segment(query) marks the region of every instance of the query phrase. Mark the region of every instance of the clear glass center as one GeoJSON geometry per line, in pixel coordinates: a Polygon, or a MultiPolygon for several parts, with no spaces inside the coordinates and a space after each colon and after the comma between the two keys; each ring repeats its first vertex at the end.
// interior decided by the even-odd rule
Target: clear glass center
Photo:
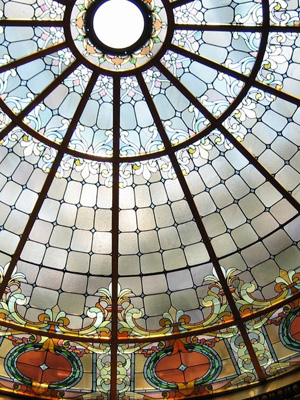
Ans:
{"type": "Polygon", "coordinates": [[[144,20],[143,15],[139,8],[133,3],[127,0],[109,0],[100,6],[95,13],[93,21],[93,25],[94,31],[99,40],[105,45],[115,49],[120,49],[129,47],[135,43],[142,35],[144,28],[144,20]]]}

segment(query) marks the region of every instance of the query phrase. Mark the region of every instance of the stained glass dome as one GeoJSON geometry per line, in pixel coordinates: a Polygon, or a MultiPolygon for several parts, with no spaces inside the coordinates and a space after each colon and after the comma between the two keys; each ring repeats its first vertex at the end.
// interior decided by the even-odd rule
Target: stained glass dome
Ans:
{"type": "Polygon", "coordinates": [[[145,400],[199,398],[227,393],[276,379],[300,367],[300,245],[300,113],[299,109],[300,77],[300,2],[294,0],[2,0],[0,29],[0,144],[0,392],[50,399],[145,400]]]}

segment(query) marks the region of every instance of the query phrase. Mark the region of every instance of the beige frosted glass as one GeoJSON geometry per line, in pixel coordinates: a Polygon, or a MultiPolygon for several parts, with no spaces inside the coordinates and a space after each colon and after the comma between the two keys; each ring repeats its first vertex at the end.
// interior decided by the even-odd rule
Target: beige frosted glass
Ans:
{"type": "Polygon", "coordinates": [[[143,291],[145,295],[148,295],[161,293],[165,293],[168,289],[168,288],[165,275],[159,274],[161,275],[155,275],[147,276],[142,278],[143,291]]]}
{"type": "Polygon", "coordinates": [[[237,250],[236,246],[231,237],[229,234],[225,233],[225,234],[219,236],[213,239],[212,240],[211,242],[214,248],[215,252],[218,257],[220,257],[227,254],[237,250]]]}
{"type": "Polygon", "coordinates": [[[80,252],[71,251],[68,255],[67,263],[66,267],[68,271],[73,272],[78,272],[85,273],[89,272],[89,268],[90,256],[87,254],[80,252]]]}
{"type": "Polygon", "coordinates": [[[93,228],[94,226],[94,220],[95,212],[92,208],[84,207],[80,207],[79,209],[78,207],[76,222],[75,224],[77,228],[82,229],[89,230],[93,228]]]}
{"type": "Polygon", "coordinates": [[[280,170],[283,166],[284,165],[284,161],[272,151],[267,149],[259,158],[259,162],[263,164],[263,165],[270,173],[274,174],[280,170]]]}
{"type": "Polygon", "coordinates": [[[252,274],[259,286],[264,286],[272,282],[274,283],[275,279],[279,276],[279,269],[275,262],[272,260],[267,260],[267,261],[260,264],[255,267],[251,270],[252,274]]]}
{"type": "Polygon", "coordinates": [[[16,169],[12,177],[13,181],[14,181],[22,185],[26,183],[32,173],[33,169],[33,166],[30,164],[24,161],[25,162],[21,162],[16,169]]]}
{"type": "Polygon", "coordinates": [[[1,173],[8,177],[12,175],[16,169],[19,163],[20,163],[20,159],[16,154],[12,153],[8,153],[4,159],[1,163],[0,168],[1,166],[1,173]]]}
{"type": "Polygon", "coordinates": [[[161,228],[170,226],[174,224],[174,221],[172,213],[169,205],[162,205],[160,206],[156,206],[154,209],[155,218],[157,226],[161,228]]]}
{"type": "Polygon", "coordinates": [[[139,246],[141,253],[149,253],[157,251],[160,249],[157,233],[156,231],[145,231],[147,232],[143,232],[139,233],[138,238],[139,242],[139,246]]]}
{"type": "Polygon", "coordinates": [[[285,249],[292,244],[292,242],[288,235],[282,230],[280,230],[263,240],[264,245],[265,245],[270,252],[271,254],[275,255],[279,253],[283,250],[285,249]]]}
{"type": "Polygon", "coordinates": [[[58,213],[60,207],[60,203],[57,201],[50,199],[45,199],[39,213],[39,218],[40,218],[46,221],[52,222],[56,221],[58,213]]]}
{"type": "Polygon", "coordinates": [[[139,209],[136,211],[136,215],[138,227],[139,230],[144,231],[142,230],[147,230],[154,229],[156,226],[153,210],[149,208],[142,208],[144,209],[139,209]]]}
{"type": "Polygon", "coordinates": [[[119,213],[119,230],[122,232],[135,231],[137,228],[136,218],[136,214],[134,210],[121,210],[119,213]]]}
{"type": "Polygon", "coordinates": [[[220,177],[225,180],[229,178],[230,176],[234,175],[235,171],[231,164],[223,157],[218,157],[212,161],[212,165],[217,172],[220,177]]]}
{"type": "Polygon", "coordinates": [[[242,251],[241,253],[247,265],[247,266],[251,267],[260,263],[268,259],[270,254],[262,243],[258,243],[242,251]]]}
{"type": "Polygon", "coordinates": [[[225,156],[226,158],[233,167],[234,168],[238,170],[240,170],[244,168],[248,164],[248,160],[235,148],[233,148],[228,151],[226,151],[225,156]]]}
{"type": "Polygon", "coordinates": [[[63,276],[63,273],[60,271],[44,268],[41,268],[36,281],[37,286],[42,286],[46,288],[51,289],[57,290],[60,289],[63,276]],[[51,276],[51,279],[48,278],[51,276]]]}
{"type": "Polygon", "coordinates": [[[119,235],[119,253],[122,254],[135,254],[139,252],[138,245],[137,234],[135,233],[122,233],[120,234],[119,235]]]}
{"type": "Polygon", "coordinates": [[[169,296],[166,294],[160,294],[158,295],[149,295],[144,298],[145,309],[145,313],[150,316],[161,315],[165,312],[169,311],[169,309],[171,305],[169,296]]]}
{"type": "Polygon", "coordinates": [[[67,292],[78,293],[84,293],[86,292],[87,282],[87,276],[80,274],[65,273],[64,276],[62,286],[62,290],[67,292]]]}
{"type": "Polygon", "coordinates": [[[204,284],[204,279],[207,275],[211,275],[213,272],[213,266],[210,262],[209,264],[203,264],[199,266],[192,268],[191,269],[192,278],[195,285],[200,286],[204,284]]]}
{"type": "Polygon", "coordinates": [[[78,204],[80,201],[80,197],[82,188],[82,184],[78,182],[72,181],[68,183],[65,193],[64,200],[68,203],[74,204],[78,204]]]}
{"type": "MultiPolygon", "coordinates": [[[[84,321],[81,316],[78,316],[68,315],[68,318],[70,322],[69,327],[72,328],[81,328],[83,325],[83,321],[86,322],[87,322],[88,319],[85,318],[84,321]]],[[[82,384],[77,384],[74,388],[82,385],[84,389],[85,387],[86,389],[86,383],[89,379],[90,378],[90,374],[86,373],[83,377],[80,383],[82,384]]]]}
{"type": "Polygon", "coordinates": [[[68,252],[65,250],[50,247],[46,249],[46,251],[45,256],[43,262],[45,266],[47,266],[58,269],[62,269],[65,268],[66,261],[68,252]]]}
{"type": "Polygon", "coordinates": [[[104,186],[100,186],[98,189],[97,202],[97,206],[100,208],[110,208],[112,205],[112,189],[104,186]]]}
{"type": "Polygon", "coordinates": [[[76,215],[78,210],[76,206],[71,204],[63,203],[60,208],[59,211],[57,219],[58,224],[70,227],[75,225],[75,221],[76,215]]]}
{"type": "Polygon", "coordinates": [[[226,232],[226,227],[220,215],[216,213],[214,213],[202,219],[204,226],[209,237],[214,237],[223,233],[226,232]]]}
{"type": "Polygon", "coordinates": [[[5,223],[4,228],[14,233],[18,234],[22,234],[28,220],[28,215],[21,212],[17,210],[12,210],[10,214],[5,223]]]}
{"type": "Polygon", "coordinates": [[[41,311],[40,309],[36,309],[31,307],[26,311],[25,316],[29,321],[39,321],[38,317],[41,313],[41,311]]]}
{"type": "MultiPolygon", "coordinates": [[[[285,166],[280,170],[276,176],[276,179],[280,181],[280,182],[285,188],[285,189],[290,191],[295,189],[300,183],[300,175],[295,169],[288,165],[285,166]]],[[[298,195],[298,200],[300,201],[299,197],[299,193],[297,193],[298,195]]]]}
{"type": "Polygon", "coordinates": [[[130,187],[125,187],[127,188],[120,189],[119,192],[119,207],[122,209],[131,209],[135,206],[134,195],[133,189],[130,187]]]}
{"type": "Polygon", "coordinates": [[[230,192],[234,199],[239,199],[249,193],[250,189],[241,178],[239,175],[235,175],[226,181],[226,186],[230,192]]]}
{"type": "Polygon", "coordinates": [[[0,231],[0,236],[1,250],[9,254],[13,254],[16,248],[19,241],[19,237],[18,236],[7,231],[3,230],[4,231],[0,231]]]}
{"type": "Polygon", "coordinates": [[[216,185],[220,182],[220,178],[217,174],[213,167],[210,165],[208,164],[202,167],[201,166],[200,173],[201,177],[203,180],[206,187],[211,188],[216,185]]]}
{"type": "Polygon", "coordinates": [[[298,133],[298,126],[296,123],[292,122],[288,124],[287,125],[283,131],[283,135],[292,142],[299,146],[300,145],[300,141],[298,133]]]}
{"type": "Polygon", "coordinates": [[[18,272],[21,272],[25,274],[28,284],[30,284],[35,283],[36,279],[37,276],[40,269],[37,265],[32,264],[20,261],[19,261],[17,265],[18,265],[18,272]]]}
{"type": "Polygon", "coordinates": [[[139,277],[123,277],[119,279],[120,286],[124,289],[129,287],[136,296],[140,296],[142,293],[141,278],[139,277]]]}
{"type": "Polygon", "coordinates": [[[296,171],[300,172],[300,155],[298,151],[295,156],[290,160],[290,164],[296,171]]]}
{"type": "Polygon", "coordinates": [[[282,198],[282,195],[268,182],[266,182],[258,188],[256,190],[256,194],[266,207],[270,207],[274,205],[276,203],[282,198]]]}
{"type": "Polygon", "coordinates": [[[217,185],[217,186],[211,189],[210,194],[217,207],[221,209],[233,203],[233,198],[227,188],[223,185],[217,185]]]}
{"type": "Polygon", "coordinates": [[[5,221],[6,220],[8,215],[11,213],[11,208],[7,205],[3,203],[0,202],[0,225],[2,225],[5,221]]]}
{"type": "Polygon", "coordinates": [[[40,220],[36,220],[29,236],[30,239],[44,244],[48,243],[53,227],[51,223],[40,220]]]}
{"type": "Polygon", "coordinates": [[[171,249],[173,250],[168,250],[163,252],[162,257],[163,255],[163,259],[165,270],[170,271],[181,268],[186,267],[186,261],[183,250],[181,249],[171,249]]]}
{"type": "Polygon", "coordinates": [[[205,247],[203,243],[199,243],[193,245],[187,246],[184,250],[185,255],[189,266],[195,265],[206,262],[209,260],[209,256],[205,247]]]}
{"type": "Polygon", "coordinates": [[[97,210],[96,209],[95,218],[95,229],[98,231],[110,231],[112,228],[112,214],[111,210],[101,209],[97,210]]]}
{"type": "Polygon", "coordinates": [[[238,205],[237,204],[233,204],[223,209],[220,214],[224,221],[226,225],[229,229],[233,229],[244,223],[246,221],[246,217],[245,216],[241,211],[238,205]]]}
{"type": "Polygon", "coordinates": [[[199,194],[200,193],[205,190],[205,186],[198,172],[194,171],[190,171],[192,172],[186,176],[186,180],[190,190],[193,195],[199,194]]]}
{"type": "Polygon", "coordinates": [[[96,253],[108,254],[111,253],[111,233],[105,232],[96,232],[93,236],[93,238],[92,251],[96,253]]]}
{"type": "Polygon", "coordinates": [[[6,183],[0,194],[0,201],[11,206],[15,204],[22,191],[22,189],[21,185],[16,184],[15,182],[10,181],[6,183]]]}
{"type": "Polygon", "coordinates": [[[286,120],[283,116],[270,109],[263,114],[262,121],[272,128],[273,128],[278,131],[282,130],[285,126],[287,121],[286,120]]]}
{"type": "Polygon", "coordinates": [[[239,204],[242,210],[245,214],[247,218],[251,219],[255,217],[263,212],[265,208],[258,198],[253,194],[251,193],[239,201],[239,204]]]}
{"type": "Polygon", "coordinates": [[[254,242],[259,238],[253,229],[249,224],[243,224],[243,225],[235,229],[231,232],[231,234],[236,244],[239,248],[242,248],[254,242]]]}
{"type": "Polygon", "coordinates": [[[300,224],[300,217],[296,218],[287,225],[285,226],[285,230],[294,242],[295,241],[299,241],[300,239],[300,228],[299,230],[300,224]]]}
{"type": "Polygon", "coordinates": [[[241,176],[249,186],[250,187],[254,189],[262,184],[265,180],[265,178],[258,172],[256,168],[251,165],[248,165],[247,167],[243,169],[240,173],[241,176]]]}
{"type": "Polygon", "coordinates": [[[52,233],[50,240],[50,245],[53,246],[61,248],[69,248],[72,234],[72,230],[73,229],[60,226],[55,226],[52,233]]]}
{"type": "Polygon", "coordinates": [[[91,232],[77,229],[75,230],[74,230],[72,239],[71,244],[71,249],[77,251],[87,252],[91,251],[92,241],[92,236],[93,236],[91,232]]]}
{"type": "Polygon", "coordinates": [[[35,242],[27,241],[22,252],[21,257],[23,259],[27,261],[39,264],[42,260],[46,249],[47,248],[43,245],[35,242]]]}
{"type": "Polygon", "coordinates": [[[60,104],[61,105],[68,93],[68,89],[65,85],[61,84],[60,84],[45,98],[44,102],[47,107],[54,109],[59,108],[60,104]]]}
{"type": "Polygon", "coordinates": [[[204,192],[194,197],[194,200],[196,204],[200,216],[204,216],[209,214],[216,210],[216,206],[211,197],[208,193],[204,192]]]}
{"type": "Polygon", "coordinates": [[[96,203],[97,192],[97,188],[95,185],[87,184],[86,184],[84,185],[83,186],[80,201],[81,205],[91,207],[95,205],[96,203]]]}
{"type": "Polygon", "coordinates": [[[180,270],[182,271],[177,271],[169,273],[167,275],[168,286],[171,291],[176,291],[189,288],[193,286],[193,282],[191,276],[191,274],[189,270],[180,270]]]}
{"type": "Polygon", "coordinates": [[[281,157],[286,160],[289,160],[297,151],[297,146],[296,146],[282,136],[283,137],[280,137],[276,138],[275,142],[272,143],[271,148],[281,157]]]}
{"type": "Polygon", "coordinates": [[[178,201],[171,204],[171,207],[176,223],[181,224],[188,221],[192,220],[193,218],[190,208],[186,200],[180,200],[182,201],[178,201]]]}
{"type": "Polygon", "coordinates": [[[54,307],[57,303],[58,295],[59,295],[57,291],[44,288],[36,287],[33,290],[33,291],[32,295],[30,299],[30,304],[31,306],[36,308],[45,309],[54,307]]]}
{"type": "Polygon", "coordinates": [[[34,169],[34,170],[29,179],[27,183],[27,188],[36,192],[40,192],[47,176],[41,169],[34,169]]]}
{"type": "Polygon", "coordinates": [[[277,135],[277,133],[272,129],[268,126],[262,122],[257,122],[253,128],[252,131],[256,136],[266,144],[271,144],[276,137],[277,135]]]}
{"type": "Polygon", "coordinates": [[[143,274],[160,272],[164,270],[163,269],[162,257],[160,253],[155,253],[151,254],[148,254],[142,255],[140,259],[141,265],[141,270],[143,274]]]}
{"type": "Polygon", "coordinates": [[[22,192],[16,203],[16,208],[27,213],[31,213],[33,209],[38,198],[38,194],[26,189],[22,191],[22,192]]]}
{"type": "Polygon", "coordinates": [[[250,133],[248,133],[243,141],[243,145],[248,149],[250,150],[253,155],[257,157],[257,156],[261,155],[266,148],[265,144],[255,136],[250,133]]]}
{"type": "Polygon", "coordinates": [[[84,296],[77,294],[65,293],[61,293],[59,297],[58,306],[59,306],[61,310],[65,311],[67,313],[78,315],[82,315],[84,311],[84,304],[85,300],[84,296]]]}
{"type": "Polygon", "coordinates": [[[0,190],[2,190],[2,189],[6,183],[7,181],[7,179],[4,175],[0,174],[0,190]]]}
{"type": "Polygon", "coordinates": [[[278,203],[271,207],[271,212],[279,223],[283,223],[285,222],[297,214],[297,212],[293,206],[285,199],[280,200],[278,203]]]}
{"type": "Polygon", "coordinates": [[[187,245],[201,241],[201,236],[198,228],[195,222],[192,221],[184,224],[182,224],[177,227],[180,239],[183,245],[187,245]]]}
{"type": "Polygon", "coordinates": [[[136,275],[140,273],[139,257],[135,255],[131,255],[133,256],[120,256],[118,260],[119,264],[118,265],[118,271],[120,275],[136,275]]]}
{"type": "Polygon", "coordinates": [[[96,275],[110,275],[112,267],[111,268],[112,259],[110,255],[103,255],[95,254],[91,256],[90,273],[96,275]]]}
{"type": "Polygon", "coordinates": [[[247,266],[245,263],[245,262],[240,253],[235,253],[223,259],[220,262],[221,266],[222,266],[227,270],[231,268],[235,268],[242,271],[246,270],[247,266]]]}
{"type": "Polygon", "coordinates": [[[146,186],[145,186],[137,185],[134,190],[136,201],[136,206],[139,207],[149,207],[151,203],[150,193],[149,192],[149,188],[146,186]]]}
{"type": "Polygon", "coordinates": [[[52,182],[52,183],[49,190],[48,195],[51,198],[58,200],[62,199],[63,197],[68,183],[66,179],[59,179],[55,178],[52,182]]]}
{"type": "Polygon", "coordinates": [[[251,221],[251,223],[257,234],[261,237],[263,237],[268,234],[275,230],[278,226],[278,225],[277,221],[273,218],[271,214],[267,212],[264,212],[264,213],[255,218],[251,221]]]}
{"type": "Polygon", "coordinates": [[[198,297],[195,290],[193,289],[186,289],[188,290],[184,290],[177,292],[171,293],[171,302],[173,307],[181,310],[186,311],[199,308],[199,304],[198,297]]]}
{"type": "Polygon", "coordinates": [[[276,262],[277,262],[281,269],[288,271],[292,269],[297,269],[300,265],[300,251],[298,247],[294,245],[283,251],[275,257],[276,262]]]}
{"type": "MultiPolygon", "coordinates": [[[[110,278],[96,277],[89,277],[88,280],[88,287],[87,291],[90,295],[91,294],[98,296],[98,292],[97,294],[98,289],[103,288],[108,288],[110,283],[111,283],[111,279],[110,278]]],[[[93,308],[99,299],[99,297],[96,297],[91,305],[93,308]]]]}
{"type": "Polygon", "coordinates": [[[151,184],[150,189],[151,196],[153,204],[158,205],[164,204],[167,202],[168,198],[167,198],[164,185],[160,182],[156,182],[156,183],[151,184]]]}
{"type": "Polygon", "coordinates": [[[180,185],[178,179],[169,180],[171,179],[165,181],[165,188],[168,195],[170,201],[176,201],[180,200],[184,198],[184,195],[180,185]]]}
{"type": "Polygon", "coordinates": [[[180,247],[181,244],[177,230],[175,227],[170,227],[168,228],[161,229],[158,231],[159,239],[161,244],[161,248],[164,250],[180,247]]]}

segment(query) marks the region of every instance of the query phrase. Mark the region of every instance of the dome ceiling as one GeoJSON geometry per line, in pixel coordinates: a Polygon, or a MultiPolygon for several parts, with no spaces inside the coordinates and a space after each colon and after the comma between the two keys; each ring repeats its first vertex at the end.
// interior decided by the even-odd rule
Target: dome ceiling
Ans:
{"type": "Polygon", "coordinates": [[[300,77],[300,5],[297,0],[222,0],[217,2],[210,0],[107,0],[2,0],[1,5],[0,38],[0,189],[0,325],[0,390],[30,397],[115,400],[188,399],[226,392],[273,378],[299,367],[300,333],[299,299],[300,277],[300,155],[300,113],[299,109],[300,77]]]}

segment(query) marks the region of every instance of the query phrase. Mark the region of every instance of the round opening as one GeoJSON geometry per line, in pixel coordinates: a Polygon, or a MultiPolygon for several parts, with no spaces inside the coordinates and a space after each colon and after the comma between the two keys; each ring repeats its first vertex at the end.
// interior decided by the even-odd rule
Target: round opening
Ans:
{"type": "Polygon", "coordinates": [[[94,31],[99,40],[107,46],[116,49],[120,49],[132,46],[135,42],[139,40],[144,30],[144,21],[143,14],[137,6],[128,0],[111,0],[102,4],[95,12],[93,22],[94,31]]]}
{"type": "Polygon", "coordinates": [[[86,19],[87,34],[94,45],[106,53],[123,54],[127,54],[139,48],[150,38],[152,27],[152,19],[151,12],[143,2],[134,0],[109,0],[99,1],[95,0],[89,8],[87,12],[86,19]]]}

